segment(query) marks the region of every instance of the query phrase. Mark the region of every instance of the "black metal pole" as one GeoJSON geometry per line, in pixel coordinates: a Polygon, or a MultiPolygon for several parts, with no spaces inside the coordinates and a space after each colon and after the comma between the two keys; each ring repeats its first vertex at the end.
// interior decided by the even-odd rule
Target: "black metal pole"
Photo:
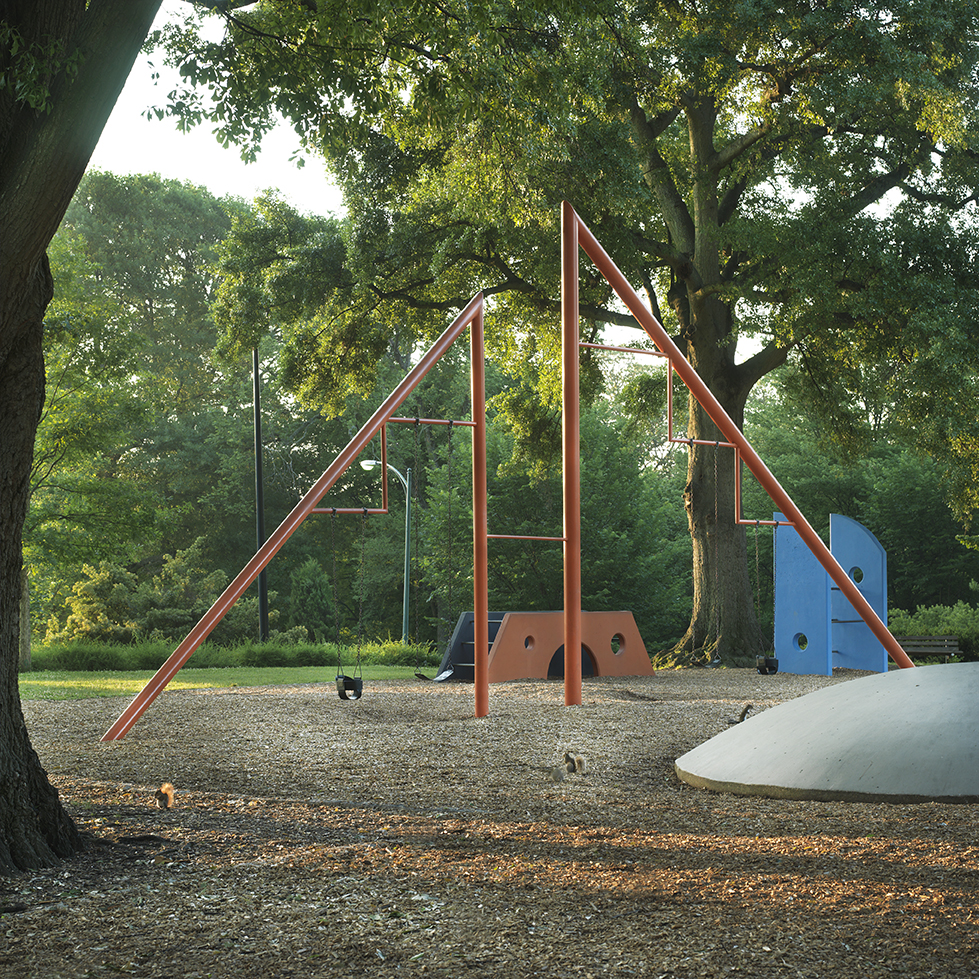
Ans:
{"type": "MultiPolygon", "coordinates": [[[[264,522],[263,457],[261,423],[259,356],[258,349],[253,347],[254,434],[255,454],[255,483],[257,550],[260,550],[266,541],[264,522]]],[[[259,636],[261,643],[269,639],[269,622],[268,593],[266,572],[263,568],[257,578],[259,603],[259,636]]]]}

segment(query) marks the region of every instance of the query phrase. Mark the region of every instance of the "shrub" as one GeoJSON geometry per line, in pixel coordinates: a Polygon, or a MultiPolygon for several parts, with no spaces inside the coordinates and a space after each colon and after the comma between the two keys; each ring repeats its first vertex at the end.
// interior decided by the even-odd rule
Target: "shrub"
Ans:
{"type": "Polygon", "coordinates": [[[70,643],[58,643],[32,650],[32,669],[38,671],[104,671],[125,669],[119,652],[125,647],[108,645],[97,641],[80,640],[70,643]]]}
{"type": "Polygon", "coordinates": [[[979,659],[979,609],[960,600],[953,606],[940,606],[920,607],[913,613],[898,609],[889,611],[889,628],[894,635],[955,635],[958,639],[963,659],[973,661],[979,659]]]}
{"type": "MultiPolygon", "coordinates": [[[[159,640],[138,640],[132,643],[109,643],[84,639],[54,643],[35,649],[32,653],[32,670],[85,671],[116,671],[157,670],[173,652],[174,644],[159,640]]],[[[299,667],[317,667],[332,671],[338,666],[337,644],[297,643],[274,638],[266,643],[248,641],[228,646],[204,642],[186,665],[197,668],[219,668],[240,666],[282,668],[299,667]]],[[[361,664],[396,665],[431,668],[439,666],[441,658],[437,650],[427,644],[402,646],[399,642],[390,641],[381,643],[364,643],[360,650],[361,664]]],[[[357,660],[357,645],[339,647],[341,662],[345,671],[351,673],[357,660]]]]}
{"type": "Polygon", "coordinates": [[[271,641],[267,643],[250,642],[242,644],[239,648],[242,665],[256,667],[324,667],[336,662],[335,647],[331,650],[329,646],[306,643],[280,643],[271,641]]]}
{"type": "Polygon", "coordinates": [[[386,665],[421,666],[439,666],[441,662],[441,654],[435,647],[428,643],[403,645],[398,641],[390,641],[367,645],[362,651],[362,660],[366,662],[386,665]]]}
{"type": "MultiPolygon", "coordinates": [[[[131,572],[111,562],[102,562],[96,567],[85,564],[83,571],[86,577],[74,585],[67,603],[70,610],[63,627],[55,616],[48,622],[46,643],[71,643],[77,640],[93,640],[108,643],[136,643],[142,638],[176,644],[181,641],[212,605],[227,584],[227,576],[220,570],[207,571],[201,565],[201,539],[190,547],[164,559],[164,565],[159,574],[149,581],[139,581],[131,572]]],[[[253,635],[258,618],[256,597],[239,598],[211,633],[213,642],[229,645],[253,635]]]]}

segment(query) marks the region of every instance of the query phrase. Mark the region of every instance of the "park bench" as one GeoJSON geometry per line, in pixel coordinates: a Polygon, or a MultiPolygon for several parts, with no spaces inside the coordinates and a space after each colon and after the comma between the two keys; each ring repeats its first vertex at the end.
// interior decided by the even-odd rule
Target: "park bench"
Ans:
{"type": "Polygon", "coordinates": [[[951,657],[960,655],[958,637],[949,635],[931,636],[894,636],[898,643],[911,659],[918,657],[940,657],[947,663],[951,657]]]}

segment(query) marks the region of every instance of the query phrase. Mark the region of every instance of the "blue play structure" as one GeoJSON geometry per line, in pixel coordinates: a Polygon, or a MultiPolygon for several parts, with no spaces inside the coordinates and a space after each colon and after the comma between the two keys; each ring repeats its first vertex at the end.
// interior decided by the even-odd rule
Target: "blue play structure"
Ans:
{"type": "MultiPolygon", "coordinates": [[[[831,675],[834,667],[883,672],[888,670],[888,653],[792,527],[779,525],[775,535],[775,653],[782,671],[794,673],[831,675]]],[[[830,514],[830,551],[883,622],[887,622],[886,570],[886,552],[874,535],[855,520],[838,514],[830,514]]],[[[779,512],[773,518],[779,521],[784,519],[779,512]]]]}

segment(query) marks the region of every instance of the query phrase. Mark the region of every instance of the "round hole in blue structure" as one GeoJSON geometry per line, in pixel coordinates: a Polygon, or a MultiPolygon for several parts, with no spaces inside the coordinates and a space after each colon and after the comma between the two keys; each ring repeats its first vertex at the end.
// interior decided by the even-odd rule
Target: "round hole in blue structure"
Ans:
{"type": "Polygon", "coordinates": [[[797,633],[793,638],[793,644],[795,649],[801,651],[805,650],[808,645],[808,639],[806,635],[802,633],[797,633]]]}
{"type": "Polygon", "coordinates": [[[860,567],[856,566],[849,570],[849,576],[854,583],[859,584],[864,580],[864,572],[860,567]]]}

